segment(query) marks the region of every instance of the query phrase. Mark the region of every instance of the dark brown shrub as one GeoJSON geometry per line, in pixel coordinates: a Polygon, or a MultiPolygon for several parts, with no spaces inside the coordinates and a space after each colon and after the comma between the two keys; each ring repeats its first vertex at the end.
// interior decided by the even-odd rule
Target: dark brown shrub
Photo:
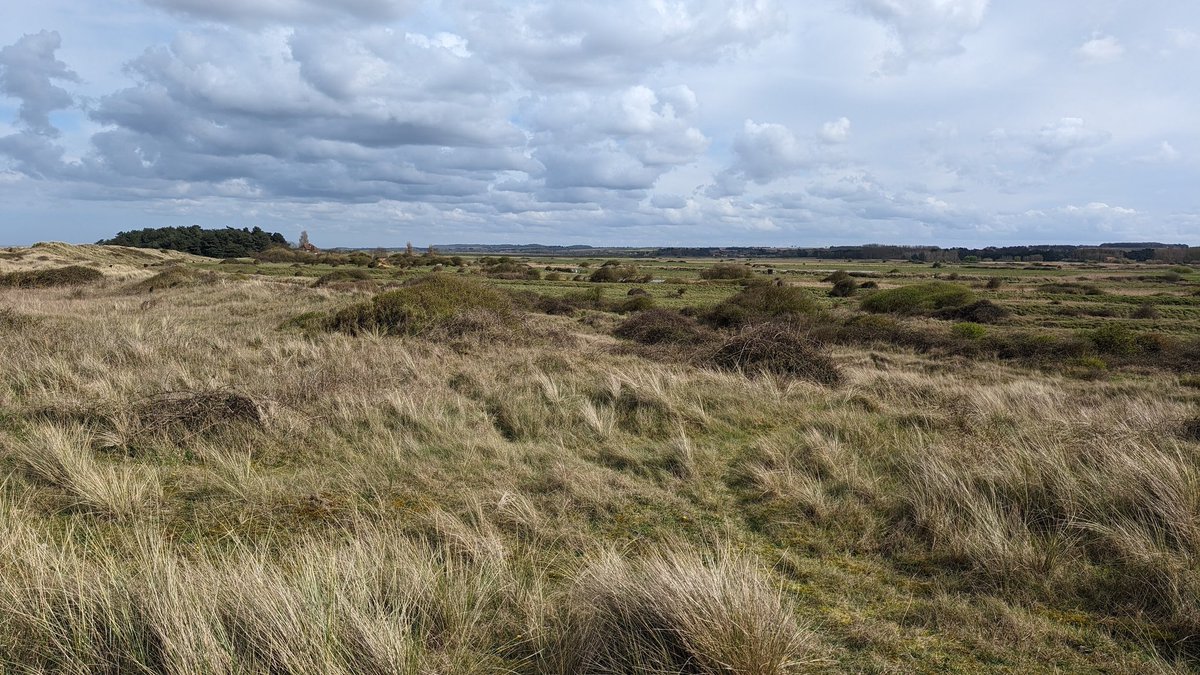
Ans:
{"type": "Polygon", "coordinates": [[[834,283],[833,287],[828,294],[832,297],[850,297],[856,292],[858,287],[854,281],[848,277],[840,279],[834,283]]]}
{"type": "Polygon", "coordinates": [[[21,271],[0,275],[0,287],[33,288],[41,288],[61,286],[76,286],[98,282],[104,278],[102,273],[94,269],[81,266],[74,265],[58,268],[27,271],[21,271]]]}
{"type": "Polygon", "coordinates": [[[701,270],[699,273],[700,278],[708,280],[727,280],[748,279],[754,277],[754,272],[751,268],[743,265],[723,263],[719,263],[701,270]]]}
{"type": "Polygon", "coordinates": [[[1009,317],[1011,313],[1007,309],[988,300],[984,299],[959,307],[951,307],[940,310],[933,314],[934,318],[957,321],[965,321],[983,324],[1000,322],[1009,317]]]}
{"type": "Polygon", "coordinates": [[[698,323],[695,319],[671,310],[661,309],[651,309],[636,314],[622,322],[614,331],[614,335],[643,344],[652,344],[699,345],[714,339],[716,334],[698,323]]]}
{"type": "Polygon", "coordinates": [[[1153,303],[1148,302],[1140,304],[1130,315],[1132,319],[1157,319],[1161,317],[1160,313],[1153,303]]]}
{"type": "Polygon", "coordinates": [[[842,380],[840,369],[824,349],[807,334],[796,327],[781,323],[766,323],[749,327],[729,336],[708,353],[702,356],[706,364],[725,370],[739,371],[750,375],[767,373],[804,379],[831,386],[839,384],[842,380]]]}

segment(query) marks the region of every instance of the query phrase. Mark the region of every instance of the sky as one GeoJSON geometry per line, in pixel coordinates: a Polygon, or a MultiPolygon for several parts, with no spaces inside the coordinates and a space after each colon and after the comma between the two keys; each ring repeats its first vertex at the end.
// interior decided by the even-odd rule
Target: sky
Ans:
{"type": "Polygon", "coordinates": [[[318,246],[387,246],[462,243],[813,246],[874,243],[956,246],[1143,241],[1200,243],[1200,4],[1175,0],[614,0],[602,3],[545,0],[43,0],[6,5],[0,25],[0,245],[50,240],[91,242],[123,230],[174,225],[261,227],[295,240],[303,229],[318,246]]]}

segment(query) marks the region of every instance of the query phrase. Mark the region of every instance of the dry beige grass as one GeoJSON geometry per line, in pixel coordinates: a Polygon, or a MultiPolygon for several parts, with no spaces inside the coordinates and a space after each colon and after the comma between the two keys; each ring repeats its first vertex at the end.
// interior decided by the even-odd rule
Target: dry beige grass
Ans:
{"type": "Polygon", "coordinates": [[[991,364],[932,362],[910,355],[843,349],[834,355],[845,381],[837,390],[797,379],[708,370],[618,353],[584,321],[538,316],[541,334],[577,334],[570,343],[442,343],[429,339],[302,333],[277,327],[305,311],[331,312],[354,299],[334,290],[258,280],[165,289],[155,305],[119,286],[0,293],[0,374],[0,579],[0,670],[19,672],[307,673],[312,672],[614,672],[777,673],[830,669],[885,672],[954,670],[1185,671],[1195,667],[1200,619],[1200,446],[1177,430],[1195,415],[1195,392],[1175,382],[1134,377],[1085,383],[991,364]]]}

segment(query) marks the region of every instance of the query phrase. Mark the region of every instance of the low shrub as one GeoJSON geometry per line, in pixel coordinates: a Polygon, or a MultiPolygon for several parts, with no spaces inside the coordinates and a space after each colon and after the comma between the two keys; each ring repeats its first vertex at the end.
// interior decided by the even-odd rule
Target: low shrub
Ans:
{"type": "Polygon", "coordinates": [[[351,268],[349,269],[340,269],[334,270],[317,278],[312,285],[315,287],[321,287],[339,283],[351,283],[370,280],[372,277],[368,271],[360,268],[351,268]]]}
{"type": "Polygon", "coordinates": [[[1062,295],[1102,295],[1103,291],[1099,287],[1092,285],[1070,282],[1044,284],[1037,289],[1044,294],[1062,295]]]}
{"type": "Polygon", "coordinates": [[[942,282],[928,282],[875,292],[863,299],[860,306],[863,310],[874,313],[918,314],[962,306],[975,301],[975,296],[971,290],[961,285],[942,282]]]}
{"type": "Polygon", "coordinates": [[[818,310],[818,306],[811,294],[801,288],[768,284],[749,286],[715,306],[704,315],[704,320],[711,325],[719,328],[740,327],[754,322],[815,314],[818,310]]]}
{"type": "Polygon", "coordinates": [[[946,320],[964,321],[983,324],[998,323],[1009,317],[1011,313],[1007,309],[988,300],[984,299],[973,302],[969,304],[957,307],[948,307],[934,312],[933,317],[946,320]]]}
{"type": "Polygon", "coordinates": [[[729,280],[748,279],[754,277],[754,272],[749,266],[724,263],[719,263],[703,269],[699,273],[700,278],[708,280],[729,280]]]}
{"type": "Polygon", "coordinates": [[[95,269],[74,265],[64,267],[40,270],[21,271],[0,275],[0,287],[29,288],[40,288],[83,285],[97,282],[103,279],[104,275],[95,269]]]}
{"type": "Polygon", "coordinates": [[[221,277],[218,273],[176,265],[165,269],[150,277],[142,280],[130,286],[128,290],[137,293],[142,293],[171,288],[177,288],[218,283],[221,277]]]}
{"type": "Polygon", "coordinates": [[[651,309],[638,313],[622,322],[614,331],[615,336],[643,344],[700,345],[715,338],[715,333],[701,325],[696,319],[671,310],[661,309],[651,309]]]}
{"type": "Polygon", "coordinates": [[[398,289],[378,294],[370,300],[352,305],[337,312],[330,319],[328,329],[353,334],[364,332],[379,332],[389,335],[412,335],[428,331],[458,316],[474,310],[482,310],[506,317],[513,313],[512,299],[502,292],[477,282],[458,276],[431,274],[417,279],[398,289]]]}
{"type": "Polygon", "coordinates": [[[834,386],[842,382],[842,375],[839,367],[822,347],[806,333],[794,326],[783,323],[765,323],[749,327],[727,337],[702,357],[706,365],[714,366],[720,369],[742,372],[751,375],[766,373],[809,380],[826,385],[834,386]]]}
{"type": "Polygon", "coordinates": [[[828,294],[832,297],[849,297],[855,294],[858,287],[854,281],[848,277],[840,279],[834,283],[833,287],[828,294]]]}
{"type": "Polygon", "coordinates": [[[501,258],[499,259],[484,259],[483,273],[490,278],[513,280],[537,280],[541,278],[541,272],[528,265],[511,260],[501,258]]]}
{"type": "Polygon", "coordinates": [[[1126,356],[1132,355],[1142,351],[1138,341],[1138,336],[1135,332],[1120,324],[1112,323],[1086,333],[1085,337],[1097,351],[1103,354],[1126,356]]]}
{"type": "Polygon", "coordinates": [[[987,332],[986,328],[978,323],[970,322],[961,322],[953,325],[951,330],[954,335],[963,339],[976,340],[981,339],[987,332]]]}
{"type": "Polygon", "coordinates": [[[998,289],[1002,287],[1004,282],[1001,278],[997,277],[992,277],[988,279],[984,287],[990,290],[994,290],[998,289]]]}
{"type": "Polygon", "coordinates": [[[1130,317],[1136,319],[1157,319],[1161,317],[1161,314],[1153,303],[1147,302],[1141,304],[1131,312],[1130,317]]]}
{"type": "Polygon", "coordinates": [[[610,283],[648,283],[651,279],[651,275],[642,273],[636,265],[616,265],[606,264],[596,270],[588,277],[588,281],[610,283]]]}
{"type": "Polygon", "coordinates": [[[173,432],[194,435],[237,425],[265,426],[269,418],[269,402],[258,400],[234,389],[220,388],[191,391],[173,391],[156,394],[136,403],[133,410],[141,433],[173,432]]]}
{"type": "Polygon", "coordinates": [[[636,295],[618,303],[615,309],[620,313],[624,314],[648,310],[654,307],[654,302],[652,298],[647,295],[636,295]]]}

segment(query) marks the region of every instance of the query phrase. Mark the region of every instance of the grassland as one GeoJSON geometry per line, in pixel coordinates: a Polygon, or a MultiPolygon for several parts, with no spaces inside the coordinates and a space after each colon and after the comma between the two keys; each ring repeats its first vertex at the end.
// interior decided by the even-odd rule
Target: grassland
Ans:
{"type": "MultiPolygon", "coordinates": [[[[403,310],[421,299],[405,285],[429,268],[375,267],[313,283],[346,265],[217,261],[65,248],[62,264],[94,264],[107,278],[84,287],[0,289],[0,670],[7,672],[299,673],[852,672],[1191,672],[1200,668],[1200,366],[1191,350],[1200,331],[1200,273],[1151,265],[943,265],[754,260],[754,280],[805,293],[805,310],[765,317],[745,299],[744,281],[698,278],[714,261],[633,261],[654,281],[633,285],[545,279],[548,267],[595,270],[604,260],[529,260],[543,279],[489,278],[474,259],[436,272],[513,293],[499,315],[456,288],[457,314],[439,299],[436,327],[341,329],[334,317],[387,292],[403,310]],[[859,303],[872,292],[930,282],[955,283],[1008,312],[995,323],[862,312],[859,303]],[[763,325],[806,342],[788,358],[827,358],[836,378],[715,358],[763,325]],[[635,286],[675,325],[696,325],[681,341],[651,344],[613,336],[639,313],[622,309],[635,286]],[[840,269],[879,288],[829,298],[830,274],[840,269]]],[[[8,272],[41,253],[9,250],[8,272]]]]}

